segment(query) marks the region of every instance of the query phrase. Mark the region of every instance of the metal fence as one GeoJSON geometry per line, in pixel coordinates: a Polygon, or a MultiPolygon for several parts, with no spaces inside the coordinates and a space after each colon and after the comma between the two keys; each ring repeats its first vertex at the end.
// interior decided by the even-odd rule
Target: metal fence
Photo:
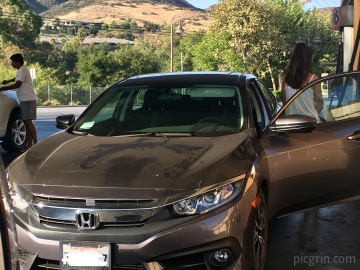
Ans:
{"type": "Polygon", "coordinates": [[[93,87],[91,86],[87,87],[83,87],[68,85],[58,85],[54,86],[48,85],[46,86],[35,86],[35,91],[37,95],[38,101],[38,105],[48,106],[61,105],[89,105],[98,95],[104,91],[108,87],[93,87]]]}

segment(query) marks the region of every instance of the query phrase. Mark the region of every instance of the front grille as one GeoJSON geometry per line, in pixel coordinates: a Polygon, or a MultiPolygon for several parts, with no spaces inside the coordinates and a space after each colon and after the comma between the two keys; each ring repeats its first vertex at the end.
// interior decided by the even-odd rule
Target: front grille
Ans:
{"type": "Polygon", "coordinates": [[[97,215],[96,219],[91,221],[96,222],[96,229],[113,228],[141,228],[147,224],[153,217],[164,211],[167,208],[152,206],[154,207],[143,207],[146,205],[160,203],[156,200],[111,200],[79,199],[73,199],[39,196],[35,195],[35,200],[32,205],[40,224],[55,228],[73,228],[82,227],[83,223],[88,224],[89,214],[97,215]]]}
{"type": "Polygon", "coordinates": [[[108,227],[117,228],[125,228],[132,227],[130,228],[137,227],[143,227],[146,223],[146,221],[142,221],[140,222],[133,222],[129,223],[121,222],[101,222],[100,224],[100,228],[110,228],[108,227]]]}
{"type": "Polygon", "coordinates": [[[40,223],[42,223],[52,225],[69,225],[76,226],[75,221],[63,220],[49,218],[41,216],[39,217],[40,219],[40,223]]]}
{"type": "MultiPolygon", "coordinates": [[[[145,225],[146,223],[146,219],[145,221],[141,221],[135,222],[137,221],[131,222],[101,222],[99,228],[128,228],[141,227],[145,225]]],[[[67,226],[76,226],[76,223],[74,219],[74,221],[68,220],[64,220],[54,219],[42,216],[39,216],[40,222],[40,223],[48,225],[67,226]]]]}
{"type": "Polygon", "coordinates": [[[54,197],[50,197],[40,196],[34,195],[34,199],[39,202],[44,202],[48,204],[61,205],[67,205],[80,206],[78,207],[84,206],[107,207],[115,207],[119,208],[134,207],[150,207],[154,204],[155,200],[117,200],[111,199],[113,200],[85,199],[60,198],[54,197]]]}

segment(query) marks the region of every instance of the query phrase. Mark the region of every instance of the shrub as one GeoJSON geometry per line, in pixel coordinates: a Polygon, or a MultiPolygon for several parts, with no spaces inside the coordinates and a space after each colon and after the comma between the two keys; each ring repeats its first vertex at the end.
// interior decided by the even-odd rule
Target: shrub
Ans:
{"type": "Polygon", "coordinates": [[[272,91],[272,92],[276,99],[280,101],[281,99],[281,90],[276,90],[272,91]]]}
{"type": "Polygon", "coordinates": [[[49,100],[42,103],[44,104],[41,105],[46,106],[55,106],[60,105],[60,102],[58,100],[54,99],[51,99],[53,100],[49,100]]]}
{"type": "Polygon", "coordinates": [[[68,106],[69,105],[71,106],[76,105],[81,105],[81,102],[79,101],[72,101],[74,102],[69,102],[68,106]]]}

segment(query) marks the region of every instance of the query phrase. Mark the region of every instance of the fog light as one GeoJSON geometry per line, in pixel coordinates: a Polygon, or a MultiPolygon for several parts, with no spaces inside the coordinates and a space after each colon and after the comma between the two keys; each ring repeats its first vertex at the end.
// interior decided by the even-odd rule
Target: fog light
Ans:
{"type": "Polygon", "coordinates": [[[227,262],[229,257],[228,253],[224,250],[219,250],[214,253],[214,257],[219,263],[223,263],[227,262]]]}
{"type": "Polygon", "coordinates": [[[217,268],[220,267],[224,267],[225,264],[228,264],[231,257],[228,250],[222,249],[221,249],[211,253],[209,257],[209,263],[217,268]]]}

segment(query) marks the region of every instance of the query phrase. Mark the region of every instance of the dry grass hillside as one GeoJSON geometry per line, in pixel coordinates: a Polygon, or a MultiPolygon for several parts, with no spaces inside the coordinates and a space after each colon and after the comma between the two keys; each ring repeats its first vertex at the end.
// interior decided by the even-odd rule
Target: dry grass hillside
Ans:
{"type": "Polygon", "coordinates": [[[183,29],[188,32],[192,31],[207,30],[211,20],[211,13],[208,11],[194,10],[165,4],[143,3],[125,3],[120,0],[110,0],[108,1],[102,1],[102,4],[99,3],[80,8],[69,13],[57,16],[57,18],[71,20],[109,23],[116,22],[120,22],[124,20],[131,19],[137,22],[139,26],[142,26],[144,21],[146,21],[160,25],[170,25],[173,18],[174,24],[178,24],[178,20],[181,18],[183,29]]]}

